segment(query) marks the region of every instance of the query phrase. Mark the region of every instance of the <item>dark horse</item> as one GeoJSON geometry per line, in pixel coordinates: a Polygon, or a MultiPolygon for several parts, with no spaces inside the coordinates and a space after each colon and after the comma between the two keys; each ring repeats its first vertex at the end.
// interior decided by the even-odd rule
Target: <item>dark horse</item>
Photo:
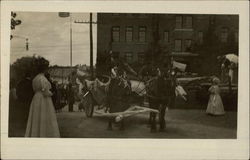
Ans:
{"type": "MultiPolygon", "coordinates": [[[[167,73],[166,75],[161,75],[154,78],[150,80],[147,86],[147,95],[149,103],[150,108],[155,109],[157,109],[159,112],[159,119],[160,131],[164,131],[165,129],[165,111],[170,102],[171,88],[171,80],[167,73]]],[[[151,126],[151,132],[155,132],[157,128],[156,121],[156,113],[151,112],[150,114],[149,123],[151,126]]]]}
{"type": "MultiPolygon", "coordinates": [[[[116,78],[111,79],[111,80],[108,93],[108,104],[109,112],[112,113],[118,112],[122,112],[126,110],[130,107],[130,100],[129,96],[131,93],[131,85],[129,81],[125,79],[116,77],[118,78],[116,78]]],[[[112,122],[114,122],[114,118],[110,118],[109,120],[108,129],[111,130],[112,130],[112,122]]],[[[120,125],[120,130],[123,130],[124,128],[124,120],[121,120],[120,125]]]]}

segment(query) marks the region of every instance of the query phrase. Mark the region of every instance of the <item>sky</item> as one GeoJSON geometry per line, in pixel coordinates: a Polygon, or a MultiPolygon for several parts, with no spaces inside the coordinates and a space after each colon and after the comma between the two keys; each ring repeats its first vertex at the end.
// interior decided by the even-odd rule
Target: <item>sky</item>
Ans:
{"type": "MultiPolygon", "coordinates": [[[[23,22],[13,30],[11,30],[11,34],[15,36],[13,38],[11,41],[11,51],[10,60],[11,64],[15,62],[18,58],[25,56],[29,56],[38,55],[44,57],[50,61],[50,65],[69,66],[70,64],[70,17],[63,18],[59,17],[57,12],[16,12],[17,14],[16,18],[23,22]],[[25,46],[27,37],[29,40],[29,49],[27,52],[25,46]]],[[[89,28],[89,24],[84,24],[74,23],[74,21],[89,21],[89,13],[71,13],[72,23],[72,65],[83,64],[90,65],[90,57],[89,55],[90,51],[89,28]]],[[[97,32],[96,30],[97,26],[93,23],[93,43],[94,65],[96,61],[96,48],[97,32]]],[[[93,21],[96,21],[96,14],[93,14],[93,21]]]]}

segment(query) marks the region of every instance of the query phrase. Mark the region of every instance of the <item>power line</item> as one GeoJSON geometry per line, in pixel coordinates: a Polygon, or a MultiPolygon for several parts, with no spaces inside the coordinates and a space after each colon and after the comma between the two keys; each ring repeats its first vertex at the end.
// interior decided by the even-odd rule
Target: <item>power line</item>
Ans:
{"type": "MultiPolygon", "coordinates": [[[[58,47],[68,47],[68,43],[67,45],[51,45],[45,46],[47,45],[41,46],[35,46],[32,48],[45,48],[58,47]]],[[[85,44],[73,44],[73,46],[85,46],[85,44]]],[[[14,48],[24,48],[22,47],[11,47],[14,48]]],[[[86,45],[88,45],[87,43],[86,45]]]]}
{"type": "Polygon", "coordinates": [[[23,36],[17,35],[12,35],[12,36],[17,38],[28,39],[28,38],[23,36]]]}
{"type": "MultiPolygon", "coordinates": [[[[12,50],[12,52],[18,53],[27,52],[25,50],[12,50]]],[[[81,52],[84,50],[80,48],[78,49],[74,49],[75,52],[81,52]]],[[[41,50],[30,50],[30,52],[38,52],[41,50]]],[[[89,55],[89,52],[87,52],[88,49],[85,50],[87,51],[83,53],[88,53],[89,55]]],[[[45,51],[48,52],[52,50],[50,50],[45,51]]],[[[43,51],[44,53],[44,50],[43,51]]]]}

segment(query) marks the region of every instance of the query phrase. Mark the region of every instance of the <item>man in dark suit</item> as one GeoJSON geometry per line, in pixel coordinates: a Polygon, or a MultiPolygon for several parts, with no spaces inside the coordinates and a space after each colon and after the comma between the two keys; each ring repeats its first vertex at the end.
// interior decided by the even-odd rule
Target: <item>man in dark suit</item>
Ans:
{"type": "Polygon", "coordinates": [[[177,83],[177,69],[174,69],[170,70],[170,78],[171,82],[170,89],[170,108],[174,108],[175,106],[176,96],[175,92],[177,84],[176,81],[177,83]]]}
{"type": "Polygon", "coordinates": [[[75,102],[74,91],[71,83],[69,83],[67,93],[68,104],[69,108],[69,112],[73,112],[73,106],[75,102]]]}
{"type": "Polygon", "coordinates": [[[24,77],[18,84],[16,89],[17,97],[17,105],[19,106],[16,106],[18,110],[18,115],[17,119],[21,118],[20,119],[18,123],[21,123],[22,128],[25,131],[26,126],[28,118],[30,106],[30,104],[32,100],[34,94],[33,90],[32,83],[31,75],[28,73],[26,73],[24,77]]]}

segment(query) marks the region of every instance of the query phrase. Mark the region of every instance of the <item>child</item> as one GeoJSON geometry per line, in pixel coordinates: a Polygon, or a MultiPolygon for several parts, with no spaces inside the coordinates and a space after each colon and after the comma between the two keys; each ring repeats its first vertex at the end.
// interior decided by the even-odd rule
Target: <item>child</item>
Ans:
{"type": "Polygon", "coordinates": [[[212,115],[223,115],[225,114],[224,109],[223,103],[221,97],[219,93],[220,93],[220,90],[218,85],[220,81],[217,77],[213,78],[212,82],[212,86],[209,88],[210,96],[207,108],[206,113],[212,115]]]}

